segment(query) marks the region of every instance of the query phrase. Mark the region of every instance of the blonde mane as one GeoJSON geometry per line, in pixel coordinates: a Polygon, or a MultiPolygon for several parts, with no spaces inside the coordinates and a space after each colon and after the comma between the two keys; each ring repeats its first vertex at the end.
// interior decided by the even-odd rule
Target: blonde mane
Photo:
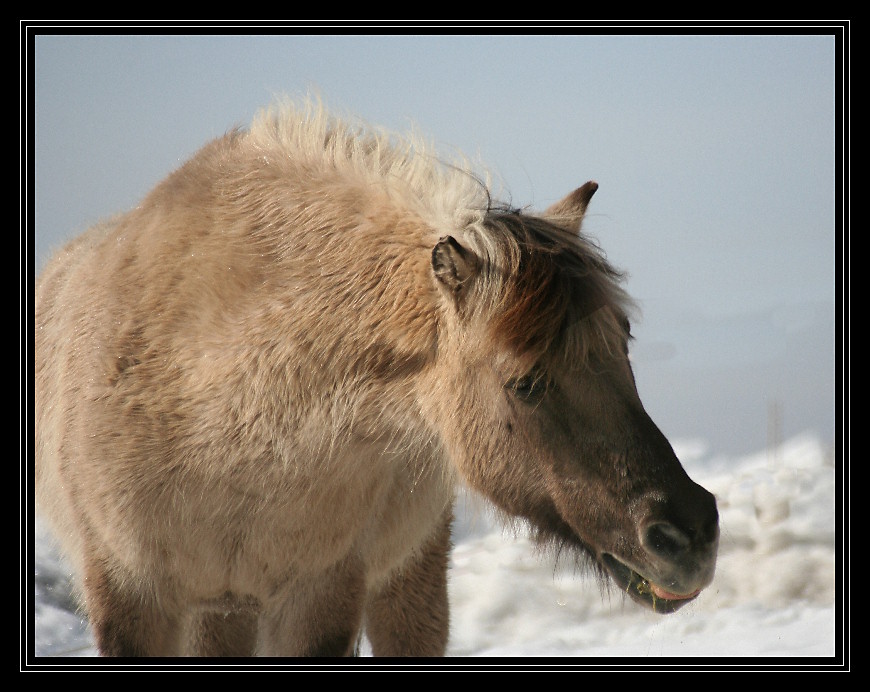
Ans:
{"type": "Polygon", "coordinates": [[[308,99],[300,105],[285,100],[257,113],[247,136],[251,145],[267,156],[276,151],[285,152],[287,160],[316,172],[327,168],[368,189],[380,189],[396,207],[416,216],[440,232],[458,234],[479,255],[485,268],[480,308],[490,311],[493,337],[516,351],[520,358],[531,363],[550,354],[577,366],[584,363],[594,348],[611,349],[626,339],[626,318],[637,309],[620,284],[625,275],[610,264],[598,246],[588,236],[562,226],[559,220],[525,213],[493,198],[490,171],[476,170],[469,158],[457,153],[454,161],[445,161],[430,143],[414,132],[401,134],[370,126],[357,119],[341,119],[330,113],[319,100],[308,99]]]}
{"type": "Polygon", "coordinates": [[[468,158],[457,152],[453,161],[447,161],[436,150],[434,144],[414,131],[402,134],[368,124],[350,116],[342,118],[327,109],[321,101],[310,98],[298,103],[281,99],[255,116],[248,132],[249,143],[265,152],[282,151],[297,165],[308,166],[315,170],[327,167],[363,185],[375,187],[387,192],[393,202],[417,214],[435,228],[460,228],[480,222],[491,205],[489,171],[474,172],[475,167],[468,158]]]}

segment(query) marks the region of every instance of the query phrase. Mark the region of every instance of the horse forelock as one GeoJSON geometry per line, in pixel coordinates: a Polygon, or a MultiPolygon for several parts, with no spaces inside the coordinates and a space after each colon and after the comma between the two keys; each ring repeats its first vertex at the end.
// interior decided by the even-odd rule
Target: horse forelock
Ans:
{"type": "Polygon", "coordinates": [[[491,310],[488,320],[491,339],[510,348],[526,367],[545,361],[563,360],[575,366],[582,365],[594,350],[619,348],[626,335],[625,321],[634,310],[634,305],[620,284],[624,275],[609,263],[599,248],[586,236],[565,229],[544,218],[509,210],[491,210],[486,217],[484,231],[488,238],[489,267],[483,289],[490,292],[491,310]]]}

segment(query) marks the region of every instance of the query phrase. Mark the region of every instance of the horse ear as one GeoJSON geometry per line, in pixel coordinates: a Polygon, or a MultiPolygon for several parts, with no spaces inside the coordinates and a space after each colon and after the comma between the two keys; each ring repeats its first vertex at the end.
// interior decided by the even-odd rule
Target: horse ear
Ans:
{"type": "Polygon", "coordinates": [[[598,183],[594,181],[589,181],[559,201],[549,207],[542,215],[548,219],[575,232],[579,232],[581,223],[590,200],[598,188],[598,183]]]}
{"type": "Polygon", "coordinates": [[[433,249],[431,257],[433,271],[436,278],[448,293],[458,302],[467,291],[468,283],[477,273],[479,266],[477,259],[473,253],[463,247],[451,236],[445,236],[440,239],[433,249]]]}

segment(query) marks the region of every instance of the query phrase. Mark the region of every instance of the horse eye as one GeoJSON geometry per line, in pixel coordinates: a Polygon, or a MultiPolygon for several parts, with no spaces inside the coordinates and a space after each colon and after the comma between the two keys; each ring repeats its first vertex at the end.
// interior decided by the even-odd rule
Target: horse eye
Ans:
{"type": "Polygon", "coordinates": [[[510,379],[504,386],[518,398],[524,402],[533,403],[537,403],[542,399],[548,388],[549,384],[548,378],[541,373],[534,371],[524,376],[510,379]]]}

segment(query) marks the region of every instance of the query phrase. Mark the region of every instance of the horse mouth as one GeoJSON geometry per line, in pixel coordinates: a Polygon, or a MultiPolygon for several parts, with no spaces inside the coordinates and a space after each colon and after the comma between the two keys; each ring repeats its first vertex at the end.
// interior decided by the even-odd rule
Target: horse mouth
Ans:
{"type": "Polygon", "coordinates": [[[627,593],[632,599],[657,613],[665,614],[674,612],[695,598],[700,593],[701,588],[687,594],[675,594],[652,582],[609,554],[603,554],[602,560],[609,574],[623,592],[627,593]]]}

